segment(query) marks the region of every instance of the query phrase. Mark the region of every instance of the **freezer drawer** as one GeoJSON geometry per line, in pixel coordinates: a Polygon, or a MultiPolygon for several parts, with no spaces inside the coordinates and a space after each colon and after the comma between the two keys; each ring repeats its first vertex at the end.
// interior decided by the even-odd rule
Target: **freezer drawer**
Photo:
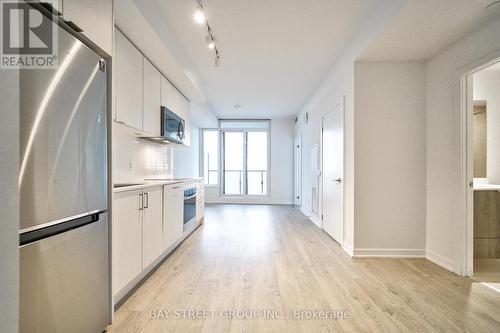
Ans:
{"type": "Polygon", "coordinates": [[[102,332],[110,322],[109,305],[108,237],[108,228],[107,213],[101,213],[97,221],[20,247],[20,333],[31,333],[60,332],[85,333],[102,332]]]}

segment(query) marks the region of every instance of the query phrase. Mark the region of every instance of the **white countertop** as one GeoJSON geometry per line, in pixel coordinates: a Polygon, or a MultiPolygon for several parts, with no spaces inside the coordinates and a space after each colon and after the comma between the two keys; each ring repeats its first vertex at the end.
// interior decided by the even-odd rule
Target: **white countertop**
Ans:
{"type": "Polygon", "coordinates": [[[119,183],[114,184],[114,186],[122,184],[127,184],[127,186],[114,187],[113,192],[116,193],[120,192],[136,190],[145,188],[168,185],[186,183],[192,183],[202,181],[204,177],[195,177],[193,178],[167,179],[146,179],[141,182],[119,183]]]}
{"type": "Polygon", "coordinates": [[[500,191],[500,185],[492,184],[474,184],[473,186],[473,190],[476,191],[500,191]]]}

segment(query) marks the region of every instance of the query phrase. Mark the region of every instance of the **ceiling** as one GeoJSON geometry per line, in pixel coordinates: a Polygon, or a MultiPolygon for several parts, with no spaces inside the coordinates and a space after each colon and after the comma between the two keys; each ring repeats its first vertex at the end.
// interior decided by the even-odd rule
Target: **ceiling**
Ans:
{"type": "Polygon", "coordinates": [[[255,0],[251,1],[235,0],[203,0],[209,22],[217,38],[222,58],[220,67],[214,67],[214,56],[207,47],[204,28],[194,22],[193,15],[196,8],[196,0],[157,0],[135,1],[152,23],[162,27],[157,33],[163,34],[162,38],[169,40],[169,48],[173,44],[173,53],[182,58],[183,65],[192,76],[198,78],[198,86],[204,89],[208,106],[220,118],[276,118],[293,116],[302,107],[331,67],[348,39],[357,29],[375,5],[381,6],[381,0],[316,0],[312,1],[296,0],[255,0]],[[241,104],[239,110],[233,107],[241,104]]]}
{"type": "Polygon", "coordinates": [[[409,0],[407,4],[398,15],[388,24],[384,30],[363,53],[360,60],[378,61],[383,60],[404,61],[422,61],[431,57],[483,23],[500,14],[500,5],[496,5],[487,11],[485,7],[496,0],[409,0]]]}

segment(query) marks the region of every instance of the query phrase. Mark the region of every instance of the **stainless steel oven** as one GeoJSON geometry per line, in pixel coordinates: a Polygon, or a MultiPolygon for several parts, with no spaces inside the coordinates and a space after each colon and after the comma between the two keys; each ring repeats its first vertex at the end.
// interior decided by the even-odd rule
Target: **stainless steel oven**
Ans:
{"type": "Polygon", "coordinates": [[[184,190],[184,202],[183,209],[184,213],[183,222],[184,223],[183,230],[185,231],[187,230],[196,223],[196,187],[191,187],[193,188],[188,188],[184,190]]]}

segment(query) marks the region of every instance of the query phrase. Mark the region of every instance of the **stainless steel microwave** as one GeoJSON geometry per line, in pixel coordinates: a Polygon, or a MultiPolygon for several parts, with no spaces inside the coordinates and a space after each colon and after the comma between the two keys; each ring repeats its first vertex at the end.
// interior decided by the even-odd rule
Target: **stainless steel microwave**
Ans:
{"type": "Polygon", "coordinates": [[[182,144],[184,143],[185,135],[185,121],[180,117],[172,111],[162,105],[161,110],[161,136],[164,140],[177,143],[182,144]]]}

